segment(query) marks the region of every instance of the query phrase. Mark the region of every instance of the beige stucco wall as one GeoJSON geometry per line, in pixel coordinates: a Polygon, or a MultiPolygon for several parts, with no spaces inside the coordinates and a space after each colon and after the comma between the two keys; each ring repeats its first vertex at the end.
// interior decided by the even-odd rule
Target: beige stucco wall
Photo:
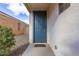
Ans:
{"type": "MultiPolygon", "coordinates": [[[[64,56],[70,55],[74,55],[72,56],[78,55],[79,57],[79,4],[71,4],[71,6],[69,8],[59,15],[59,13],[58,4],[51,4],[48,10],[47,23],[47,42],[50,46],[51,47],[55,54],[56,55],[63,55],[61,56],[66,55],[64,56]]],[[[33,38],[33,17],[31,16],[33,16],[31,12],[30,17],[31,17],[30,21],[30,25],[29,29],[30,31],[29,30],[30,36],[30,42],[32,42],[33,38]]]]}
{"type": "Polygon", "coordinates": [[[33,43],[33,12],[30,12],[29,19],[29,42],[32,43],[33,43]]]}
{"type": "Polygon", "coordinates": [[[57,45],[57,50],[54,51],[56,55],[60,55],[71,56],[79,56],[79,4],[71,4],[71,6],[60,15],[57,20],[54,27],[54,33],[53,38],[55,41],[56,47],[57,45]]]}
{"type": "Polygon", "coordinates": [[[48,14],[47,23],[47,37],[48,43],[52,49],[53,51],[55,48],[55,39],[53,39],[53,27],[57,20],[59,13],[58,4],[51,4],[48,10],[48,14]]]}

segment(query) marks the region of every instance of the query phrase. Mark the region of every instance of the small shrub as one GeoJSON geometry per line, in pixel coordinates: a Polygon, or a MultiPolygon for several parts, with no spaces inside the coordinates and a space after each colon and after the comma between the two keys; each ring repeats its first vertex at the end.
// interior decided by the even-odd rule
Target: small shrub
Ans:
{"type": "Polygon", "coordinates": [[[0,55],[3,56],[10,55],[11,53],[11,48],[15,45],[15,41],[14,34],[11,28],[4,26],[0,26],[0,55]]]}

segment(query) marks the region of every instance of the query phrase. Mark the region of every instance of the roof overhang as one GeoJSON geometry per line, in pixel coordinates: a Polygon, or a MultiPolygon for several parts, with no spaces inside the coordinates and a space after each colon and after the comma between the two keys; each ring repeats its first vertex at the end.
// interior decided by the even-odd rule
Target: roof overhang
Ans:
{"type": "Polygon", "coordinates": [[[50,4],[48,3],[24,3],[24,4],[28,10],[30,12],[34,10],[47,10],[48,9],[50,4]]]}

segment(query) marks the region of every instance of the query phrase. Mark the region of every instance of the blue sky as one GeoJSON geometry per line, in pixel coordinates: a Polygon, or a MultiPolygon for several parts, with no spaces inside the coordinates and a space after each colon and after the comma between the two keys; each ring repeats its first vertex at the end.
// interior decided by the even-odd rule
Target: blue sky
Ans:
{"type": "Polygon", "coordinates": [[[1,11],[16,18],[24,22],[29,24],[29,18],[28,20],[29,16],[29,13],[27,9],[26,8],[23,3],[0,3],[0,11],[1,11]]]}

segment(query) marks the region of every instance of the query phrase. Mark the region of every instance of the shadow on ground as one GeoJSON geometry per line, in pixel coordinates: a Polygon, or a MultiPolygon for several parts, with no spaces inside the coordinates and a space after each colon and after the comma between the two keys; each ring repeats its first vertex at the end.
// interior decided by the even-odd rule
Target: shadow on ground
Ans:
{"type": "Polygon", "coordinates": [[[27,48],[29,44],[30,43],[26,44],[25,44],[13,50],[11,56],[21,56],[23,53],[27,48]]]}

